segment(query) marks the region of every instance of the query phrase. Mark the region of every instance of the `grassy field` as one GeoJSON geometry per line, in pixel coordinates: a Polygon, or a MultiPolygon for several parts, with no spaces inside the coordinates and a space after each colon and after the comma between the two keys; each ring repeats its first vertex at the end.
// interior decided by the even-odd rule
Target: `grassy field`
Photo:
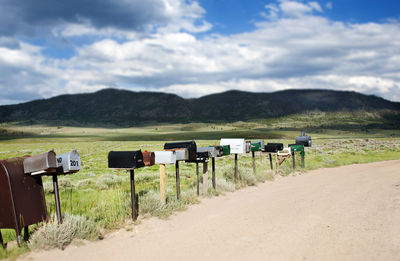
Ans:
{"type": "MultiPolygon", "coordinates": [[[[262,139],[266,142],[281,142],[285,144],[293,143],[300,130],[293,126],[294,119],[289,118],[279,119],[272,125],[264,121],[247,123],[243,122],[222,125],[197,123],[153,126],[120,129],[84,128],[57,126],[21,126],[14,124],[1,126],[0,159],[37,154],[53,149],[59,154],[75,149],[79,151],[82,161],[82,170],[76,174],[59,177],[61,205],[63,213],[85,217],[96,225],[104,235],[108,231],[123,227],[133,226],[126,221],[130,219],[130,199],[129,172],[107,169],[107,155],[110,150],[146,150],[153,151],[162,150],[165,141],[195,139],[198,146],[218,145],[221,137],[241,137],[254,140],[262,139]]],[[[400,130],[362,129],[349,130],[345,129],[322,129],[308,125],[313,141],[313,148],[306,148],[306,166],[304,170],[298,168],[296,173],[318,168],[385,160],[400,159],[400,130]]],[[[159,202],[159,165],[136,170],[136,190],[139,195],[139,214],[141,218],[152,216],[165,218],[175,211],[184,209],[187,205],[199,202],[195,192],[196,186],[195,164],[182,163],[180,167],[182,200],[177,202],[175,192],[175,171],[173,165],[167,166],[167,205],[159,202]]],[[[292,173],[291,159],[284,162],[279,173],[270,171],[266,154],[256,154],[256,166],[257,172],[253,174],[251,154],[239,155],[240,180],[235,183],[233,177],[234,160],[232,155],[216,159],[217,191],[209,190],[206,196],[214,196],[250,185],[255,185],[259,182],[272,181],[275,175],[288,175],[292,173]]],[[[43,180],[49,214],[54,215],[55,210],[53,189],[50,177],[44,177],[43,180]]],[[[15,246],[9,246],[6,251],[0,248],[0,258],[13,257],[27,250],[27,246],[20,249],[15,246]]],[[[5,242],[15,241],[15,231],[2,229],[5,242]]],[[[310,124],[305,118],[300,127],[310,124]]],[[[32,234],[39,227],[31,227],[32,234]]],[[[295,159],[300,167],[300,156],[295,159]]]]}

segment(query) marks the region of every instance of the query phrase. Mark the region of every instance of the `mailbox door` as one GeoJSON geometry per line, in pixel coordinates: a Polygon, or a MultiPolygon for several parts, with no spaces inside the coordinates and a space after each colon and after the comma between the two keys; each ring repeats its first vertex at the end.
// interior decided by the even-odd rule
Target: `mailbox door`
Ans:
{"type": "Polygon", "coordinates": [[[143,156],[143,161],[145,166],[153,166],[155,163],[155,156],[154,152],[142,152],[143,156]]]}
{"type": "Polygon", "coordinates": [[[246,153],[249,153],[251,150],[251,143],[252,142],[248,141],[246,143],[246,153]]]}
{"type": "Polygon", "coordinates": [[[25,158],[21,158],[15,158],[2,161],[3,166],[6,168],[9,176],[11,186],[11,190],[14,201],[16,214],[19,221],[20,229],[25,226],[38,223],[47,219],[47,212],[43,187],[41,176],[33,176],[25,175],[23,163],[25,158]]]}
{"type": "Polygon", "coordinates": [[[63,172],[64,174],[77,172],[81,170],[81,161],[79,153],[75,150],[72,151],[67,153],[57,155],[57,163],[58,169],[57,167],[57,172],[63,172]]]}
{"type": "Polygon", "coordinates": [[[216,156],[218,157],[222,157],[224,155],[224,151],[222,146],[215,146],[216,152],[216,156]]]}
{"type": "Polygon", "coordinates": [[[14,228],[18,225],[15,224],[15,220],[13,200],[11,192],[11,187],[9,178],[8,173],[6,169],[3,165],[1,161],[0,164],[0,218],[0,228],[14,228]]]}
{"type": "Polygon", "coordinates": [[[189,156],[189,151],[186,149],[179,149],[174,151],[176,158],[177,161],[180,161],[192,159],[189,156]]]}
{"type": "Polygon", "coordinates": [[[173,151],[156,151],[155,153],[154,151],[155,157],[155,163],[158,164],[175,164],[176,160],[177,161],[175,152],[173,151]]]}
{"type": "Polygon", "coordinates": [[[222,146],[223,150],[223,155],[226,156],[230,155],[231,154],[230,145],[224,145],[222,146]]]}

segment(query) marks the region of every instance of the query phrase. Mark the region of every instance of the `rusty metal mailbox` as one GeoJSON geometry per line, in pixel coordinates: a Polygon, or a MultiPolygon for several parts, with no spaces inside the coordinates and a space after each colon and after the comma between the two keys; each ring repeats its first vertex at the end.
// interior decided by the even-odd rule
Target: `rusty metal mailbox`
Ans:
{"type": "Polygon", "coordinates": [[[143,155],[140,149],[136,151],[110,151],[108,155],[108,167],[111,168],[121,169],[125,169],[130,171],[131,194],[132,210],[132,219],[135,220],[137,219],[136,202],[135,186],[134,173],[134,169],[140,168],[145,166],[143,160],[143,155]]]}
{"type": "MultiPolygon", "coordinates": [[[[47,220],[47,212],[45,198],[41,176],[35,176],[25,175],[24,170],[24,162],[29,159],[27,166],[36,172],[45,170],[37,168],[38,164],[30,160],[34,159],[34,157],[20,157],[18,158],[13,158],[0,161],[0,228],[8,228],[16,230],[18,246],[21,244],[21,230],[23,227],[25,231],[24,235],[26,240],[28,239],[28,226],[34,224],[47,220]]],[[[56,166],[56,162],[55,157],[49,157],[50,161],[42,166],[47,169],[50,166],[56,166]]]]}
{"type": "Polygon", "coordinates": [[[197,148],[195,141],[184,141],[186,142],[181,142],[165,143],[164,148],[164,150],[169,151],[173,150],[172,151],[184,149],[187,149],[188,153],[188,159],[186,160],[196,160],[196,156],[197,148]]]}
{"type": "Polygon", "coordinates": [[[146,151],[142,153],[143,155],[143,161],[145,166],[153,166],[155,163],[155,154],[154,152],[150,152],[146,151]]]}
{"type": "Polygon", "coordinates": [[[57,164],[55,151],[50,151],[45,153],[26,158],[23,163],[24,171],[25,174],[36,175],[40,175],[52,173],[56,172],[57,164]]]}

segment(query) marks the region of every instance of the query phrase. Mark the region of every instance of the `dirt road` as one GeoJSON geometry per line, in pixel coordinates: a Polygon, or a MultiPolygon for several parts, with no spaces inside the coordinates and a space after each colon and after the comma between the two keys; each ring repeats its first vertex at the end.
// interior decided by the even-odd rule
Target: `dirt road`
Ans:
{"type": "Polygon", "coordinates": [[[178,213],[168,220],[150,219],[145,220],[132,231],[121,230],[112,234],[102,241],[91,243],[87,243],[83,246],[72,246],[63,251],[59,250],[45,252],[31,253],[24,257],[25,260],[114,260],[294,260],[400,260],[400,160],[359,165],[353,165],[330,169],[321,169],[297,176],[283,178],[231,193],[225,196],[202,200],[201,204],[190,207],[187,211],[178,213]]]}

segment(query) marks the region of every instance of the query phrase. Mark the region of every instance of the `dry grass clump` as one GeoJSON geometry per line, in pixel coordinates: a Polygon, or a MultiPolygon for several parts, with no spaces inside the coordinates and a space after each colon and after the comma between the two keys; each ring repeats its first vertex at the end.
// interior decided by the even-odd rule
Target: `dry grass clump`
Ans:
{"type": "Polygon", "coordinates": [[[161,202],[159,193],[155,191],[150,191],[144,195],[139,198],[140,203],[139,204],[139,211],[140,215],[148,215],[160,217],[165,218],[172,214],[175,211],[180,210],[184,210],[188,205],[195,204],[199,202],[195,190],[190,189],[186,191],[181,192],[180,200],[177,200],[175,193],[170,190],[167,191],[167,202],[165,203],[161,202]]]}
{"type": "Polygon", "coordinates": [[[94,240],[99,238],[100,234],[99,229],[97,225],[94,221],[90,220],[85,217],[81,216],[77,216],[66,214],[63,221],[63,224],[59,225],[53,219],[53,222],[46,223],[41,227],[32,235],[30,245],[29,243],[30,248],[37,250],[42,249],[49,250],[47,249],[57,248],[64,249],[68,245],[75,239],[81,239],[94,240]]]}
{"type": "Polygon", "coordinates": [[[218,192],[231,192],[235,191],[235,184],[223,178],[216,178],[216,188],[218,192]]]}

